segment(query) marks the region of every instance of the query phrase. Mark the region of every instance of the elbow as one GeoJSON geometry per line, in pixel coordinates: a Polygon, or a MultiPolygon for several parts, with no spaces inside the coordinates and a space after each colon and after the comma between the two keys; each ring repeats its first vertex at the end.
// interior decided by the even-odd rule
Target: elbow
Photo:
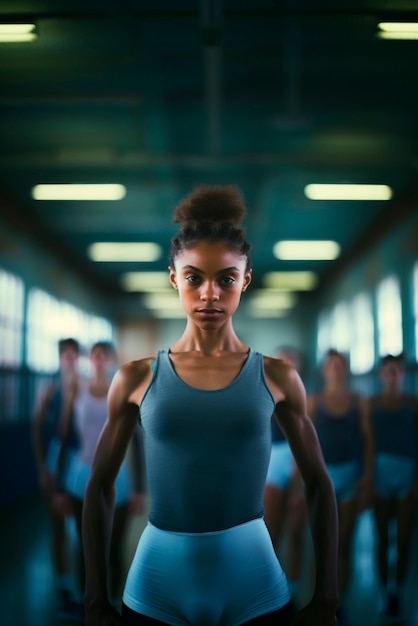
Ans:
{"type": "Polygon", "coordinates": [[[115,498],[115,491],[114,484],[108,484],[98,476],[92,473],[87,483],[85,491],[85,502],[88,506],[88,502],[103,503],[107,507],[113,506],[115,498]]]}
{"type": "Polygon", "coordinates": [[[325,501],[330,503],[335,502],[335,494],[333,485],[329,475],[324,467],[324,471],[316,474],[305,481],[305,495],[308,503],[317,503],[320,501],[324,502],[325,501]]]}

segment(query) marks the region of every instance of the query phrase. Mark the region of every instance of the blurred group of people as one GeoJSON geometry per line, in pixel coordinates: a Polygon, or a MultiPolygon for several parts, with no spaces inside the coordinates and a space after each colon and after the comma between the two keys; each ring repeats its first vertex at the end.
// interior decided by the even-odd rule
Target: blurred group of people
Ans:
{"type": "MultiPolygon", "coordinates": [[[[358,515],[369,508],[373,513],[377,537],[375,559],[380,582],[380,617],[384,623],[396,623],[401,620],[405,581],[411,553],[412,534],[418,501],[418,399],[404,391],[405,364],[403,355],[387,355],[380,360],[379,371],[380,391],[367,397],[352,390],[349,384],[349,365],[346,355],[330,348],[325,357],[321,369],[323,384],[318,391],[308,394],[307,403],[308,413],[315,425],[327,469],[334,487],[338,510],[339,540],[338,555],[339,625],[346,623],[347,607],[347,590],[349,585],[352,557],[352,541],[358,515]],[[393,568],[391,562],[391,541],[393,525],[396,529],[395,550],[396,560],[393,568]]],[[[272,451],[264,496],[265,520],[280,559],[287,561],[286,571],[296,602],[301,599],[301,584],[304,559],[306,515],[302,484],[288,444],[276,423],[272,421],[272,451]]],[[[293,348],[282,348],[276,354],[300,371],[301,367],[300,355],[293,348]]]]}
{"type": "MultiPolygon", "coordinates": [[[[107,395],[117,358],[113,343],[100,341],[91,346],[89,354],[89,376],[81,376],[79,369],[80,345],[74,337],[59,340],[59,371],[56,377],[42,389],[35,408],[33,426],[34,449],[38,467],[40,488],[47,507],[51,530],[51,553],[57,587],[56,617],[62,620],[83,623],[83,600],[85,571],[82,544],[82,514],[85,488],[89,478],[97,443],[107,417],[107,395]],[[76,543],[68,521],[74,519],[76,532],[76,543]]],[[[123,584],[123,543],[129,515],[142,511],[145,488],[141,434],[138,428],[130,453],[123,463],[116,479],[116,497],[110,554],[110,571],[109,594],[115,604],[119,605],[123,584]]]]}

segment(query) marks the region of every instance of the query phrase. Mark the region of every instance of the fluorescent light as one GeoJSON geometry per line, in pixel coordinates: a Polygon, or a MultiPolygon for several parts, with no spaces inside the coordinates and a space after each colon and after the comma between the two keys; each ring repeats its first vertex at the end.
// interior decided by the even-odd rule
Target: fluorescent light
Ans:
{"type": "Polygon", "coordinates": [[[88,248],[89,257],[94,261],[99,262],[150,262],[158,260],[162,254],[162,249],[158,244],[150,242],[98,242],[91,244],[88,248]]]}
{"type": "Polygon", "coordinates": [[[143,299],[145,304],[148,308],[155,309],[183,309],[177,292],[167,292],[163,293],[149,293],[145,295],[143,299]]]}
{"type": "Polygon", "coordinates": [[[312,200],[389,200],[392,196],[392,191],[389,186],[380,184],[308,184],[304,190],[306,197],[312,200]]]}
{"type": "Polygon", "coordinates": [[[317,277],[315,273],[310,271],[294,271],[282,272],[279,271],[273,272],[266,273],[263,277],[263,283],[265,287],[272,289],[279,289],[300,291],[301,290],[309,290],[314,289],[317,283],[317,277]]]}
{"type": "Polygon", "coordinates": [[[117,184],[39,184],[32,188],[32,197],[37,200],[121,200],[126,194],[126,189],[123,185],[117,184]]]}
{"type": "Polygon", "coordinates": [[[0,24],[0,42],[8,43],[33,41],[38,37],[35,31],[34,33],[36,27],[35,24],[0,24]]]}
{"type": "Polygon", "coordinates": [[[282,260],[333,260],[339,256],[340,248],[339,244],[334,241],[328,240],[319,241],[287,240],[283,240],[276,243],[273,248],[273,252],[275,257],[282,260]]]}
{"type": "Polygon", "coordinates": [[[180,318],[184,318],[186,315],[177,293],[171,292],[167,292],[165,293],[151,293],[144,296],[144,304],[150,309],[151,309],[154,316],[161,319],[180,318]]]}
{"type": "Polygon", "coordinates": [[[418,32],[413,31],[385,32],[381,31],[377,33],[377,37],[381,39],[392,40],[418,40],[418,32]]]}
{"type": "Polygon", "coordinates": [[[155,292],[164,290],[168,291],[172,289],[169,279],[168,271],[166,272],[128,272],[122,275],[121,280],[121,284],[126,291],[151,292],[155,292]]]}
{"type": "Polygon", "coordinates": [[[414,23],[415,22],[382,22],[378,24],[378,28],[386,32],[418,32],[418,22],[414,23]]]}
{"type": "Polygon", "coordinates": [[[405,39],[418,40],[418,23],[398,22],[382,22],[378,24],[379,33],[378,31],[377,36],[383,39],[405,39]]]}
{"type": "Polygon", "coordinates": [[[251,310],[271,310],[288,309],[294,306],[296,299],[295,295],[293,293],[287,292],[263,290],[257,290],[251,295],[251,299],[249,300],[248,305],[251,310]]]}

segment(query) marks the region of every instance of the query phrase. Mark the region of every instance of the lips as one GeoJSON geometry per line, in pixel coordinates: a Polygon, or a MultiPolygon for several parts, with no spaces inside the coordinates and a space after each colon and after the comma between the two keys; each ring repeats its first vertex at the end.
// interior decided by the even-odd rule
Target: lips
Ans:
{"type": "Polygon", "coordinates": [[[202,309],[198,309],[197,312],[200,316],[214,317],[218,316],[222,314],[222,311],[218,309],[213,309],[206,308],[202,309]]]}

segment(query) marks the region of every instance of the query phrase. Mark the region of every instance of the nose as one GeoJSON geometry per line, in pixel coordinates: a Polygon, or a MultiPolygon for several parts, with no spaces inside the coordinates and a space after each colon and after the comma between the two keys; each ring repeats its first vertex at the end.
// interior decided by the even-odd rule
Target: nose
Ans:
{"type": "Polygon", "coordinates": [[[208,281],[204,283],[203,282],[201,290],[200,299],[205,302],[213,302],[219,300],[219,289],[216,283],[211,281],[208,281]]]}

